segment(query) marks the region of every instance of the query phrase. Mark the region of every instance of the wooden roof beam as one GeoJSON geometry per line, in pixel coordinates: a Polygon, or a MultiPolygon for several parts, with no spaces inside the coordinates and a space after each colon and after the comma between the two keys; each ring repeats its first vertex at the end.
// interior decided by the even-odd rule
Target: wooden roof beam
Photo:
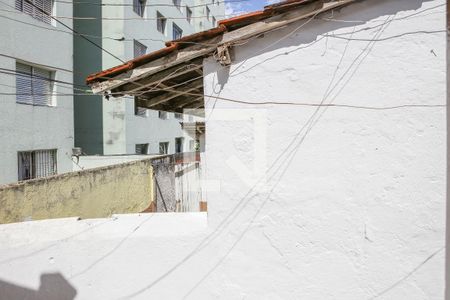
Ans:
{"type": "Polygon", "coordinates": [[[168,88],[168,85],[164,84],[164,82],[175,78],[193,71],[200,72],[201,76],[203,73],[201,69],[202,67],[201,61],[200,64],[188,64],[181,67],[179,66],[168,69],[147,78],[145,78],[139,81],[130,82],[121,86],[121,87],[116,90],[122,91],[127,94],[132,94],[140,91],[144,89],[150,89],[155,88],[156,91],[160,88],[168,88]]]}
{"type": "Polygon", "coordinates": [[[145,95],[142,97],[146,98],[149,103],[146,107],[149,108],[169,101],[180,96],[184,95],[185,93],[189,93],[194,91],[203,87],[203,82],[202,80],[198,80],[191,83],[173,90],[168,90],[164,93],[155,97],[145,97],[145,95]]]}

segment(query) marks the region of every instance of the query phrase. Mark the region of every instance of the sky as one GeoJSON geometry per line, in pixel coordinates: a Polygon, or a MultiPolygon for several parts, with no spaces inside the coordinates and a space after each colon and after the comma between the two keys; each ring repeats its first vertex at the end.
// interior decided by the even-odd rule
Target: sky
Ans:
{"type": "Polygon", "coordinates": [[[228,0],[226,4],[226,13],[227,15],[236,14],[241,14],[262,9],[265,5],[268,5],[273,3],[280,2],[280,0],[228,0]]]}

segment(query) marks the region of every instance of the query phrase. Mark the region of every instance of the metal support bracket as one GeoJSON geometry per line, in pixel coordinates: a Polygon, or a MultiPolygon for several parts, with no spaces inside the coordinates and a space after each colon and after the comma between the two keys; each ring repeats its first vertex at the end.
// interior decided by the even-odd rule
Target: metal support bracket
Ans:
{"type": "Polygon", "coordinates": [[[230,66],[232,61],[230,51],[231,46],[229,45],[222,45],[217,48],[217,53],[216,60],[223,66],[230,66]]]}

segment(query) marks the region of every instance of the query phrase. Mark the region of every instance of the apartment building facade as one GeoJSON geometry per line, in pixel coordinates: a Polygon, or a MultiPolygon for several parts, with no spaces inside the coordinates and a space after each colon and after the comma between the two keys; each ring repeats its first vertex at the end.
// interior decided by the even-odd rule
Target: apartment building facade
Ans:
{"type": "MultiPolygon", "coordinates": [[[[164,42],[216,26],[219,19],[224,17],[224,3],[217,0],[160,0],[156,3],[144,0],[118,1],[95,0],[90,3],[74,3],[74,16],[80,18],[75,20],[75,29],[100,45],[103,49],[96,47],[79,36],[74,36],[75,57],[74,55],[75,83],[82,85],[89,74],[112,67],[120,63],[164,47],[164,42]],[[92,19],[82,19],[88,16],[92,19]]],[[[198,146],[198,142],[184,132],[180,123],[184,121],[193,122],[192,116],[138,108],[133,97],[111,98],[89,95],[76,95],[75,100],[75,145],[87,154],[102,154],[106,155],[123,154],[165,154],[195,150],[198,146]]]]}
{"type": "Polygon", "coordinates": [[[67,27],[72,28],[72,4],[43,0],[39,1],[5,0],[0,3],[0,96],[2,107],[0,111],[0,184],[4,184],[72,171],[71,154],[74,142],[73,127],[73,66],[72,59],[73,53],[72,32],[53,19],[49,15],[69,17],[61,20],[67,27]]]}

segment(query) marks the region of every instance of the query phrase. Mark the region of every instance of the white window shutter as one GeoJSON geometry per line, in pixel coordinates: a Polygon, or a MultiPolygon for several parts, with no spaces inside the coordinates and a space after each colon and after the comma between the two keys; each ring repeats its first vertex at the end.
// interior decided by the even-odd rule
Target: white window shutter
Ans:
{"type": "Polygon", "coordinates": [[[15,0],[15,9],[20,11],[24,10],[22,8],[22,1],[24,0],[15,0]]]}
{"type": "Polygon", "coordinates": [[[28,1],[22,0],[22,10],[23,12],[28,14],[32,16],[33,16],[34,9],[32,3],[35,1],[33,0],[28,1]]]}
{"type": "Polygon", "coordinates": [[[51,72],[46,70],[44,70],[37,68],[33,68],[33,78],[32,82],[33,98],[33,103],[36,105],[48,106],[51,105],[52,93],[51,72]]]}
{"type": "Polygon", "coordinates": [[[33,104],[32,87],[32,68],[29,66],[20,63],[16,63],[16,100],[18,103],[33,104]]]}
{"type": "Polygon", "coordinates": [[[51,23],[51,19],[52,13],[53,1],[51,0],[43,0],[43,10],[45,13],[43,17],[43,21],[49,24],[51,23]]]}
{"type": "Polygon", "coordinates": [[[44,15],[42,11],[43,11],[43,1],[45,0],[34,0],[34,5],[33,10],[34,8],[34,12],[33,16],[37,19],[41,21],[43,21],[43,15],[44,15]]]}

